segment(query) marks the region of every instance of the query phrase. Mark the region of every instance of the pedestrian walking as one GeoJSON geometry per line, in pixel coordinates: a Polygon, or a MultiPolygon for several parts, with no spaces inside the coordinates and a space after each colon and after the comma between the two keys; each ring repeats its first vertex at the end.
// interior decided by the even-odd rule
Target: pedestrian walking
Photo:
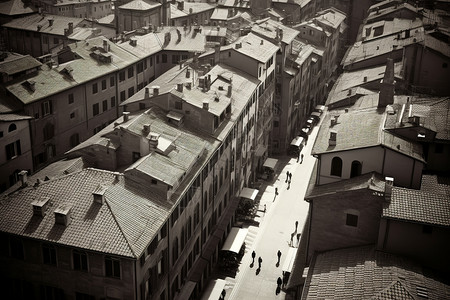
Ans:
{"type": "Polygon", "coordinates": [[[275,187],[275,196],[279,195],[278,194],[278,189],[279,188],[275,187]]]}
{"type": "Polygon", "coordinates": [[[256,253],[253,249],[252,255],[251,253],[252,257],[252,262],[253,264],[256,256],[256,253]]]}
{"type": "Polygon", "coordinates": [[[296,221],[295,224],[295,231],[297,231],[298,225],[298,221],[296,221]]]}
{"type": "Polygon", "coordinates": [[[292,173],[289,173],[289,182],[291,182],[292,177],[292,173]]]}
{"type": "Polygon", "coordinates": [[[264,213],[266,213],[266,204],[264,204],[264,213]]]}
{"type": "Polygon", "coordinates": [[[279,288],[282,284],[282,279],[279,277],[278,277],[277,281],[277,285],[279,288]]]}
{"type": "Polygon", "coordinates": [[[287,184],[289,177],[289,171],[286,171],[286,181],[285,181],[287,184]]]}
{"type": "Polygon", "coordinates": [[[261,268],[262,260],[262,259],[260,256],[258,259],[259,268],[261,268]]]}
{"type": "Polygon", "coordinates": [[[278,262],[279,264],[280,260],[282,254],[280,250],[279,249],[277,253],[278,258],[278,262]]]}
{"type": "Polygon", "coordinates": [[[304,162],[303,161],[304,156],[305,155],[301,154],[301,159],[300,163],[304,162]]]}

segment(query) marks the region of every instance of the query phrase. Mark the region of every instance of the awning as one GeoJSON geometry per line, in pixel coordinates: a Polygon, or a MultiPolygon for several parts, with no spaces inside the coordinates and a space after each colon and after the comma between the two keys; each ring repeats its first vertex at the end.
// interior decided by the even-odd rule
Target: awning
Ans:
{"type": "Polygon", "coordinates": [[[201,300],[218,300],[221,296],[221,294],[225,286],[226,282],[226,281],[222,279],[218,279],[209,283],[201,298],[201,300]]]}
{"type": "Polygon", "coordinates": [[[232,227],[232,228],[221,250],[224,251],[230,251],[235,253],[238,254],[243,244],[248,232],[248,228],[246,228],[232,227]]]}
{"type": "Polygon", "coordinates": [[[276,159],[271,158],[267,158],[263,165],[263,167],[267,167],[273,169],[275,169],[276,164],[278,160],[276,159]]]}
{"type": "Polygon", "coordinates": [[[187,281],[184,285],[180,292],[175,298],[175,300],[182,300],[189,299],[191,295],[193,290],[195,289],[196,283],[196,282],[191,281],[187,281]]]}
{"type": "Polygon", "coordinates": [[[282,269],[283,272],[286,272],[291,273],[294,263],[296,255],[298,248],[296,248],[290,247],[286,256],[282,269]]]}
{"type": "Polygon", "coordinates": [[[311,114],[311,118],[312,117],[320,118],[321,114],[322,113],[316,112],[312,112],[311,114]]]}
{"type": "Polygon", "coordinates": [[[251,200],[255,200],[256,197],[259,191],[260,190],[248,188],[243,188],[239,196],[242,198],[250,199],[251,200]]]}
{"type": "Polygon", "coordinates": [[[255,152],[255,156],[259,157],[263,156],[267,148],[267,146],[261,145],[262,144],[258,145],[258,146],[255,152]]]}
{"type": "Polygon", "coordinates": [[[297,137],[293,139],[290,145],[293,146],[299,147],[302,143],[303,143],[304,139],[303,137],[297,137]]]}
{"type": "Polygon", "coordinates": [[[325,110],[325,106],[323,105],[316,105],[315,110],[320,111],[324,111],[325,110]]]}

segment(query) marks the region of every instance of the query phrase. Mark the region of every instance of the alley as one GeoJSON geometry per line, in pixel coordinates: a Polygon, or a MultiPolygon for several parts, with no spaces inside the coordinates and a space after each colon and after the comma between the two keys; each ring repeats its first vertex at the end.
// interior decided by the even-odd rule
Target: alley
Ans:
{"type": "Polygon", "coordinates": [[[309,136],[309,141],[302,151],[304,155],[303,163],[297,162],[297,159],[289,156],[275,157],[280,160],[277,165],[276,176],[273,184],[266,186],[264,190],[259,190],[262,195],[256,220],[260,226],[250,226],[246,242],[246,250],[237,274],[235,278],[227,278],[226,293],[225,299],[285,299],[285,293],[282,289],[277,295],[277,278],[282,276],[282,267],[291,244],[291,235],[293,246],[297,247],[297,234],[302,232],[308,210],[308,203],[304,199],[310,176],[314,166],[315,160],[310,154],[318,129],[317,125],[309,136]],[[292,172],[292,180],[290,186],[286,181],[286,171],[292,172]],[[251,252],[256,251],[255,265],[251,266],[252,261],[251,252]],[[263,261],[259,273],[257,260],[260,256],[263,261]],[[277,254],[278,249],[282,253],[279,265],[277,254]],[[278,188],[279,195],[275,197],[275,188],[278,188]],[[298,226],[297,231],[295,224],[298,220],[298,226]],[[264,213],[264,205],[266,205],[266,212],[264,213]]]}

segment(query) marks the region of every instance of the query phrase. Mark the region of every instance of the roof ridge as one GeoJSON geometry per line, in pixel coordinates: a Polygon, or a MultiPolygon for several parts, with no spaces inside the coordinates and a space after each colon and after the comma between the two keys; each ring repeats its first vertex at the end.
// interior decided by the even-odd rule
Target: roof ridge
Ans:
{"type": "MultiPolygon", "coordinates": [[[[126,243],[134,257],[135,258],[137,258],[137,256],[132,246],[120,224],[117,219],[115,214],[109,203],[109,201],[106,195],[106,191],[105,192],[105,202],[109,210],[114,221],[119,229],[120,232],[124,239],[125,239],[126,243]]],[[[111,186],[108,186],[107,191],[109,188],[111,186]]]]}

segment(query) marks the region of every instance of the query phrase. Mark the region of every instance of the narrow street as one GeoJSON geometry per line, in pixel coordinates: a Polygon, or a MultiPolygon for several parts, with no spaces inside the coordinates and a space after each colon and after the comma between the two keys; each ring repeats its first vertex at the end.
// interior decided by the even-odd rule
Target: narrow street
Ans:
{"type": "Polygon", "coordinates": [[[296,158],[288,156],[274,157],[279,159],[273,184],[265,185],[258,193],[262,193],[257,216],[255,221],[259,222],[259,226],[250,226],[246,241],[246,250],[235,278],[226,277],[227,283],[225,287],[226,295],[225,299],[234,299],[238,300],[245,299],[285,299],[285,293],[282,289],[277,295],[277,278],[282,277],[282,268],[291,243],[291,234],[293,238],[293,246],[297,248],[297,233],[301,233],[306,219],[309,207],[304,198],[314,164],[316,159],[310,155],[311,149],[317,134],[319,124],[314,128],[309,137],[307,145],[303,149],[304,158],[303,163],[297,162],[296,158]],[[292,180],[290,186],[286,182],[286,171],[292,172],[292,180]],[[251,267],[252,259],[251,254],[254,249],[256,253],[255,263],[251,267]],[[257,273],[259,256],[263,260],[260,272],[257,273]],[[278,249],[282,253],[280,261],[277,267],[277,253],[278,249]],[[275,197],[275,190],[277,186],[279,195],[275,197]],[[295,228],[295,221],[298,221],[298,229],[295,228]],[[266,213],[264,213],[264,203],[266,207],[266,213]]]}

